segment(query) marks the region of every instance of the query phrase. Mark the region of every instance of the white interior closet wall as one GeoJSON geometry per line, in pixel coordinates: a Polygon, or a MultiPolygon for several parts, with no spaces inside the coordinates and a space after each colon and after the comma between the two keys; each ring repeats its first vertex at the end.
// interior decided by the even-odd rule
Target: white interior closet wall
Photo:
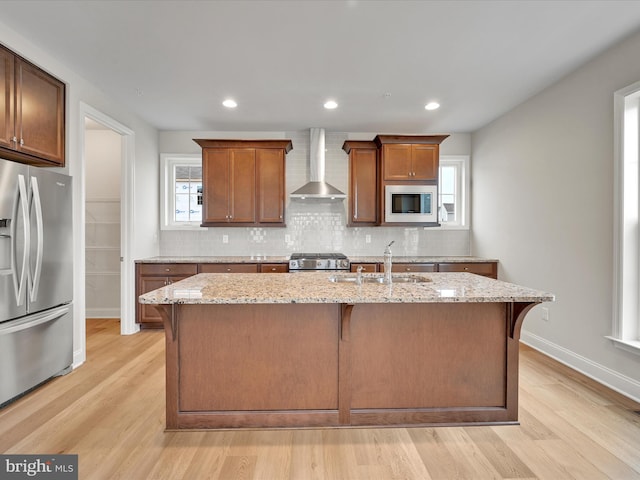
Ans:
{"type": "Polygon", "coordinates": [[[86,264],[86,317],[91,318],[120,318],[120,280],[121,233],[120,177],[122,148],[120,135],[108,129],[98,129],[94,124],[85,131],[86,167],[86,213],[85,218],[86,264]]]}

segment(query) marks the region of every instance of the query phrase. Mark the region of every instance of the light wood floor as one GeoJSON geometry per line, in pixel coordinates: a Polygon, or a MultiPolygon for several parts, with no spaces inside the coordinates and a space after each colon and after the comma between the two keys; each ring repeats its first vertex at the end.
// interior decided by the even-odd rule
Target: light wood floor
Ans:
{"type": "Polygon", "coordinates": [[[639,405],[523,346],[521,354],[519,426],[253,431],[193,432],[164,432],[164,339],[162,331],[145,331],[132,336],[120,336],[118,321],[90,320],[87,326],[87,362],[72,373],[54,380],[0,411],[0,452],[30,454],[63,453],[79,454],[80,479],[252,479],[269,480],[292,479],[384,479],[580,479],[640,479],[640,424],[639,405]]]}

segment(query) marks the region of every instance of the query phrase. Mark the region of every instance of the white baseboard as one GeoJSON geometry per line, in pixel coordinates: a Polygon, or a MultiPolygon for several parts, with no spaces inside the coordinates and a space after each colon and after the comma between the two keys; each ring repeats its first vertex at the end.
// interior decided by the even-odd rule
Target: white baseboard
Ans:
{"type": "Polygon", "coordinates": [[[625,396],[637,402],[640,402],[640,382],[619,373],[609,368],[592,361],[569,350],[531,333],[523,331],[520,340],[525,344],[539,351],[565,365],[575,370],[625,396]]]}

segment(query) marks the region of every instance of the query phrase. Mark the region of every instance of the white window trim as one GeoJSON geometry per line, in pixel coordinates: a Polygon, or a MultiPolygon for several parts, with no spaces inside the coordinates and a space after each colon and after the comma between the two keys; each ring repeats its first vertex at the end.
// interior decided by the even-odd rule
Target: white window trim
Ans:
{"type": "Polygon", "coordinates": [[[200,226],[200,222],[174,222],[172,213],[175,211],[175,196],[173,195],[174,187],[170,184],[175,182],[172,171],[176,165],[194,165],[202,162],[202,154],[168,154],[164,153],[160,155],[160,191],[161,209],[160,207],[161,220],[160,225],[162,230],[206,230],[206,228],[200,226]]]}
{"type": "MultiPolygon", "coordinates": [[[[628,159],[625,153],[625,136],[625,128],[629,128],[627,113],[627,101],[636,102],[636,106],[640,107],[640,81],[614,93],[614,232],[613,267],[614,265],[613,291],[612,334],[605,337],[613,341],[615,347],[640,355],[640,239],[636,228],[627,228],[629,219],[625,209],[625,170],[627,170],[627,181],[633,175],[637,190],[640,190],[640,179],[637,172],[629,172],[631,166],[627,164],[628,159]]],[[[635,124],[633,128],[639,128],[640,114],[637,118],[631,119],[635,124]]],[[[639,154],[635,145],[635,157],[639,154]]]]}
{"type": "MultiPolygon", "coordinates": [[[[458,184],[457,187],[459,205],[457,204],[459,211],[459,221],[454,223],[442,223],[440,228],[450,230],[470,230],[470,220],[469,216],[470,208],[470,157],[467,155],[440,155],[440,165],[454,164],[459,166],[460,170],[460,174],[457,179],[458,184]]],[[[438,197],[438,204],[440,200],[438,197]]]]}

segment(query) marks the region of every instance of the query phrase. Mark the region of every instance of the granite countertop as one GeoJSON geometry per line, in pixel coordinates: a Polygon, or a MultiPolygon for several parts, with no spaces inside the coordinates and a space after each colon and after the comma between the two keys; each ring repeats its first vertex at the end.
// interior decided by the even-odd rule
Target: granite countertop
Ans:
{"type": "MultiPolygon", "coordinates": [[[[472,256],[407,256],[393,255],[393,262],[402,263],[474,263],[497,262],[499,261],[496,259],[487,258],[472,256]]],[[[383,263],[383,256],[382,254],[378,256],[348,256],[351,263],[383,263]]]]}
{"type": "MultiPolygon", "coordinates": [[[[434,303],[475,302],[537,302],[554,301],[555,295],[525,287],[468,273],[426,273],[413,275],[430,279],[423,283],[396,283],[389,285],[370,283],[359,285],[352,283],[336,283],[328,281],[332,273],[318,272],[302,273],[284,273],[276,275],[236,274],[199,274],[145,294],[139,297],[140,303],[149,304],[256,304],[312,303],[434,303]]],[[[350,276],[356,275],[343,273],[336,275],[350,276]]],[[[377,274],[363,274],[366,278],[377,274]]]]}
{"type": "Polygon", "coordinates": [[[135,263],[147,263],[151,264],[156,263],[289,263],[289,255],[283,256],[252,255],[250,256],[157,256],[136,260],[135,263]]]}
{"type": "MultiPolygon", "coordinates": [[[[256,255],[252,256],[159,256],[136,260],[135,263],[247,263],[288,263],[289,259],[289,255],[278,256],[262,255],[256,255]]],[[[394,262],[403,263],[469,263],[492,262],[498,262],[498,259],[491,259],[472,256],[405,256],[393,255],[394,262]]],[[[348,256],[351,263],[383,263],[383,258],[382,254],[378,256],[348,256]]]]}

